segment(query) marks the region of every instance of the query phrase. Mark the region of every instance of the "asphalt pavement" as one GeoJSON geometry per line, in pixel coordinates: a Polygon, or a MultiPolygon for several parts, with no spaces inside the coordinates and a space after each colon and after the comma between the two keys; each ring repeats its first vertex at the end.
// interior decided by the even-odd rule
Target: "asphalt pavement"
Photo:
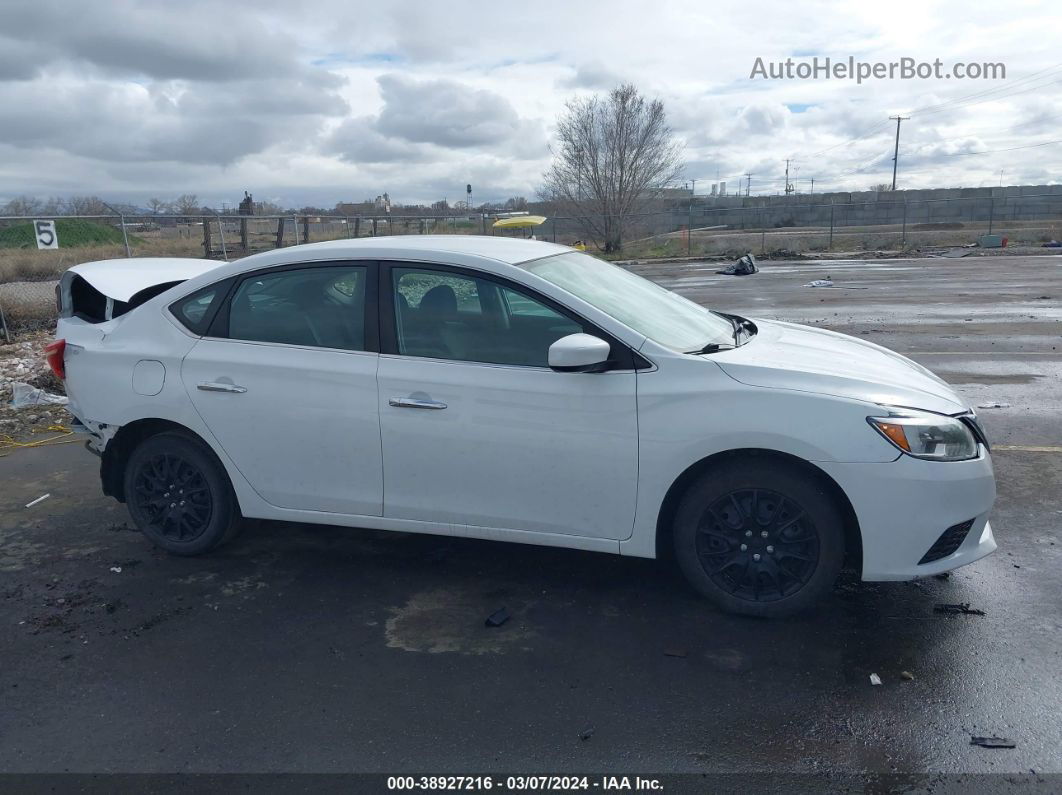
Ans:
{"type": "Polygon", "coordinates": [[[188,560],[159,553],[133,530],[124,507],[100,494],[96,458],[76,444],[18,451],[0,460],[0,772],[385,772],[911,774],[923,783],[938,773],[995,774],[977,781],[1002,785],[1062,773],[1062,613],[1062,257],[765,263],[754,277],[716,276],[717,263],[638,265],[635,269],[704,304],[753,317],[779,318],[854,334],[902,352],[946,377],[972,403],[1010,404],[979,411],[992,442],[1000,494],[992,518],[999,552],[944,579],[878,585],[842,578],[832,599],[811,613],[781,622],[723,615],[697,597],[667,563],[493,542],[261,522],[209,557],[188,560]],[[985,615],[940,615],[932,609],[938,602],[967,603],[985,615]],[[1013,749],[986,749],[970,744],[971,734],[1010,738],[1013,749]],[[504,605],[512,618],[500,628],[486,628],[483,619],[504,605]],[[829,274],[835,288],[801,286],[829,274]]]}

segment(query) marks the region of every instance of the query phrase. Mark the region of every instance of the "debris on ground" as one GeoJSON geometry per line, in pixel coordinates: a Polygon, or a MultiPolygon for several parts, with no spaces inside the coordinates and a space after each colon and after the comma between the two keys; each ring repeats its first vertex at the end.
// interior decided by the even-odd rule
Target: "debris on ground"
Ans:
{"type": "Polygon", "coordinates": [[[939,603],[934,606],[934,612],[937,613],[952,615],[971,615],[984,616],[985,612],[983,610],[971,608],[970,603],[939,603]]]}
{"type": "Polygon", "coordinates": [[[485,621],[485,626],[490,627],[499,627],[506,623],[510,619],[510,615],[504,606],[487,617],[485,621]]]}
{"type": "Polygon", "coordinates": [[[31,408],[16,408],[11,405],[13,383],[23,383],[57,396],[64,393],[64,385],[49,368],[43,356],[43,348],[54,338],[51,332],[41,332],[31,335],[27,335],[23,341],[0,345],[0,436],[6,435],[12,439],[21,439],[40,429],[59,424],[67,424],[70,416],[64,406],[56,404],[40,404],[31,408]]]}
{"type": "Polygon", "coordinates": [[[50,493],[45,493],[45,494],[33,500],[25,505],[26,508],[30,508],[42,502],[50,497],[50,493]]]}
{"type": "Polygon", "coordinates": [[[912,672],[906,671],[902,671],[900,675],[902,680],[909,681],[914,681],[915,677],[912,672]]]}
{"type": "Polygon", "coordinates": [[[1016,748],[1016,743],[1008,738],[995,737],[971,736],[970,744],[985,748],[1002,749],[1011,749],[1016,748]]]}
{"type": "Polygon", "coordinates": [[[121,573],[122,571],[122,567],[120,566],[113,566],[109,568],[112,573],[121,573]]]}
{"type": "Polygon", "coordinates": [[[804,287],[821,288],[832,287],[835,285],[828,275],[826,278],[814,280],[803,285],[804,287]]]}
{"type": "Polygon", "coordinates": [[[875,673],[871,673],[869,677],[871,684],[875,686],[881,685],[882,681],[879,675],[875,673]]]}
{"type": "Polygon", "coordinates": [[[949,572],[942,572],[932,576],[936,579],[941,581],[945,581],[950,579],[951,573],[949,572]]]}
{"type": "Polygon", "coordinates": [[[595,727],[588,727],[582,731],[579,735],[580,740],[585,741],[589,739],[595,732],[595,727]]]}
{"type": "Polygon", "coordinates": [[[686,649],[678,648],[666,648],[663,652],[664,656],[680,658],[685,658],[689,655],[686,649]]]}
{"type": "Polygon", "coordinates": [[[1010,408],[1011,406],[1010,402],[997,401],[990,401],[978,405],[977,408],[984,409],[1010,408]]]}
{"type": "Polygon", "coordinates": [[[64,405],[68,403],[68,397],[49,393],[44,390],[24,382],[11,382],[12,396],[11,406],[16,409],[42,405],[64,405]]]}
{"type": "Polygon", "coordinates": [[[720,270],[716,271],[717,274],[738,276],[749,275],[759,272],[755,259],[751,253],[746,253],[734,263],[720,270]]]}

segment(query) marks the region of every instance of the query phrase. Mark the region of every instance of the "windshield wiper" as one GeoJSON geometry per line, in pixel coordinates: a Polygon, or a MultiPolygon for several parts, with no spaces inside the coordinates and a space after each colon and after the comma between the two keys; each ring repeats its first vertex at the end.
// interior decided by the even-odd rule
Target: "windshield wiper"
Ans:
{"type": "Polygon", "coordinates": [[[711,342],[702,347],[702,348],[690,351],[684,353],[697,355],[713,353],[726,350],[732,350],[737,347],[735,344],[711,342]]]}

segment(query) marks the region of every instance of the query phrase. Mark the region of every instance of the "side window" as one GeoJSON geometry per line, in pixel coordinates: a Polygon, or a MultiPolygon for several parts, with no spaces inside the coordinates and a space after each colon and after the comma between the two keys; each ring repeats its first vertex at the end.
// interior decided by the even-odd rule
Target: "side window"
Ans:
{"type": "Polygon", "coordinates": [[[584,330],[581,324],[563,315],[531,296],[488,279],[415,268],[392,268],[398,352],[404,355],[477,362],[538,367],[548,367],[548,348],[558,338],[584,330]]]}
{"type": "Polygon", "coordinates": [[[233,294],[229,308],[228,335],[229,339],[278,343],[349,350],[365,350],[365,296],[367,273],[365,266],[328,266],[302,268],[258,275],[244,279],[233,294]]]}
{"type": "Polygon", "coordinates": [[[205,334],[211,317],[211,308],[215,301],[220,299],[228,287],[229,282],[223,282],[203,289],[170,306],[170,310],[179,322],[195,334],[200,335],[205,334]]]}

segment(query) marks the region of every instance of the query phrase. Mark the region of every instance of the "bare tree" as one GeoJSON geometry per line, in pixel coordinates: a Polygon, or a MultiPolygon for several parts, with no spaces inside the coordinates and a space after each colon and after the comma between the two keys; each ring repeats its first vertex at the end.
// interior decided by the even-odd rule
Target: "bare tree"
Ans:
{"type": "Polygon", "coordinates": [[[193,194],[183,194],[174,201],[173,205],[178,213],[184,216],[199,215],[201,211],[197,195],[193,194]]]}
{"type": "Polygon", "coordinates": [[[1,215],[24,216],[32,215],[41,211],[42,204],[37,198],[27,195],[23,195],[14,198],[5,204],[0,212],[1,215]]]}
{"type": "Polygon", "coordinates": [[[892,192],[892,187],[890,183],[880,183],[875,185],[871,186],[871,190],[878,193],[885,192],[892,192]]]}
{"type": "Polygon", "coordinates": [[[506,210],[519,211],[526,211],[528,208],[528,201],[522,196],[515,196],[506,200],[504,207],[506,210]]]}
{"type": "Polygon", "coordinates": [[[682,145],[674,138],[661,101],[643,98],[632,84],[625,84],[611,91],[606,97],[596,96],[570,100],[558,123],[552,165],[544,175],[542,198],[579,217],[588,236],[601,240],[606,253],[621,250],[625,224],[644,204],[659,196],[663,188],[677,178],[681,168],[682,145]]]}
{"type": "Polygon", "coordinates": [[[65,199],[65,206],[68,214],[73,215],[104,215],[112,213],[98,196],[72,196],[65,199]]]}
{"type": "Polygon", "coordinates": [[[169,202],[153,197],[148,200],[147,205],[153,214],[157,215],[160,213],[164,213],[169,211],[171,206],[169,202]]]}

